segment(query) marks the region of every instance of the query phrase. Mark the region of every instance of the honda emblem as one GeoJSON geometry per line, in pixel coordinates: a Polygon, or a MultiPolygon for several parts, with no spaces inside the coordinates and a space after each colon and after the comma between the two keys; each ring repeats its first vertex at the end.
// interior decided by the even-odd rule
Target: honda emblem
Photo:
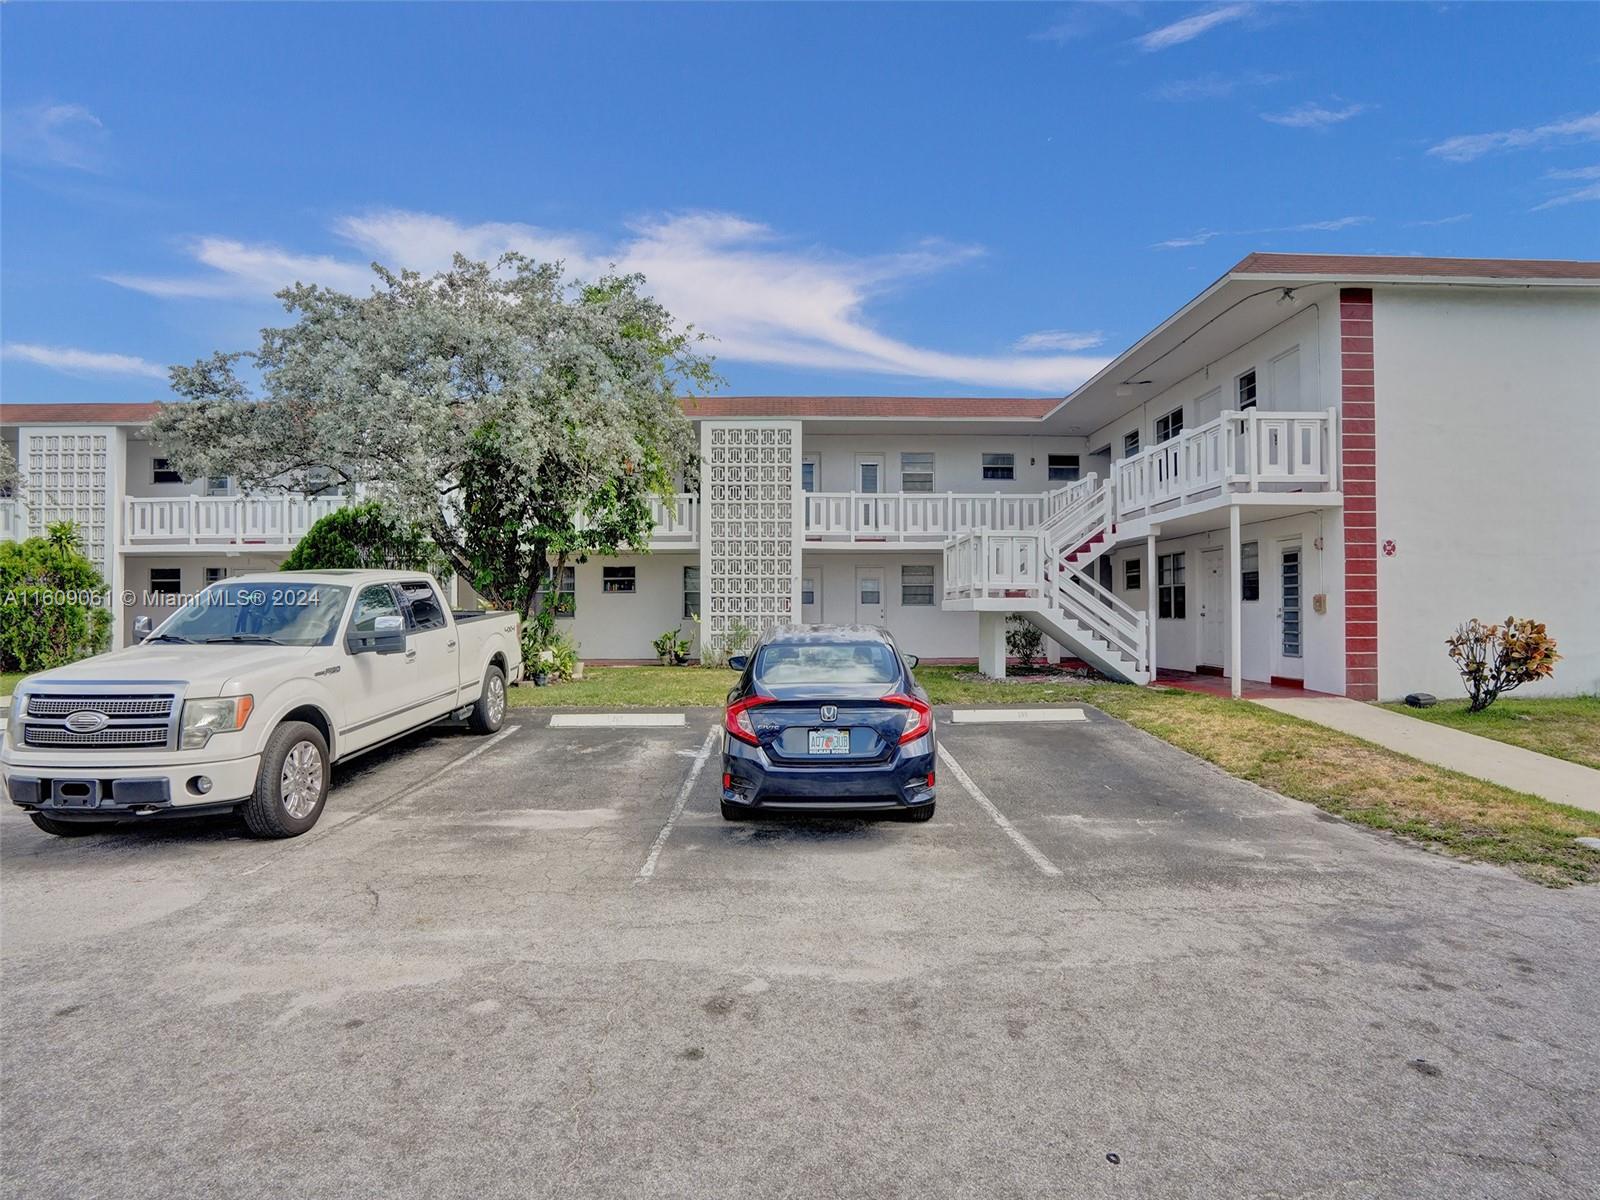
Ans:
{"type": "Polygon", "coordinates": [[[820,709],[820,718],[823,723],[830,723],[836,721],[838,713],[837,706],[829,704],[830,705],[822,705],[820,709]]]}

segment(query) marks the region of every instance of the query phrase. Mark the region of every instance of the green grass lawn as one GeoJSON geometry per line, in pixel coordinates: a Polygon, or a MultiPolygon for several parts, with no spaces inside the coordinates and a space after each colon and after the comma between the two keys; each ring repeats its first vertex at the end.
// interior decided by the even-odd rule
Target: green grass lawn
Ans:
{"type": "Polygon", "coordinates": [[[1568,698],[1528,699],[1504,697],[1480,713],[1468,713],[1466,700],[1446,700],[1429,709],[1415,709],[1400,703],[1387,703],[1383,707],[1421,719],[1600,769],[1600,695],[1568,698]]]}
{"type": "Polygon", "coordinates": [[[0,672],[0,696],[9,696],[26,673],[22,672],[0,672]]]}
{"type": "MultiPolygon", "coordinates": [[[[975,678],[970,667],[931,666],[918,669],[918,680],[937,704],[1085,702],[1210,762],[1232,774],[1350,820],[1456,856],[1505,865],[1538,882],[1556,886],[1600,880],[1600,853],[1575,845],[1576,836],[1600,836],[1600,814],[1560,806],[1434,766],[1250,703],[1176,690],[1068,680],[1037,683],[997,683],[975,678]]],[[[512,703],[517,706],[674,707],[721,704],[735,673],[694,668],[593,668],[584,681],[542,689],[525,686],[512,690],[512,703]]]]}

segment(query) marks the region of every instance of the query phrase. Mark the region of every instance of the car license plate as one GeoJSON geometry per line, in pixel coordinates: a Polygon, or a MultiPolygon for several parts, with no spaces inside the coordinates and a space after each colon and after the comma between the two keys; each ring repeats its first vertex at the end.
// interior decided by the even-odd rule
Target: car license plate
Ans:
{"type": "Polygon", "coordinates": [[[850,731],[846,729],[814,729],[809,731],[809,750],[811,754],[848,754],[850,750],[850,731]]]}

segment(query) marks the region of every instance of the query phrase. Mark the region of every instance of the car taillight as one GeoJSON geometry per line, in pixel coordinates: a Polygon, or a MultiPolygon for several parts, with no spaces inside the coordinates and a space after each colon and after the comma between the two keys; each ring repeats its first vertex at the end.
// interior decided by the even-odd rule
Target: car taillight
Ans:
{"type": "Polygon", "coordinates": [[[901,745],[927,734],[931,728],[932,720],[931,708],[921,700],[911,696],[897,694],[883,697],[883,702],[903,706],[910,710],[906,715],[905,728],[898,740],[901,745]]]}
{"type": "Polygon", "coordinates": [[[733,737],[752,745],[759,745],[759,741],[748,713],[749,708],[772,702],[770,697],[748,696],[734,702],[727,707],[725,714],[725,728],[733,737]]]}

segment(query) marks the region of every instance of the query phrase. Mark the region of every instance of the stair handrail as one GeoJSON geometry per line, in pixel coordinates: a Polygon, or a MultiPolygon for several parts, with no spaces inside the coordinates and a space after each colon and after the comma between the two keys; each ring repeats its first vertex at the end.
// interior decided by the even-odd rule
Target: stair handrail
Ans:
{"type": "Polygon", "coordinates": [[[1057,576],[1054,597],[1057,604],[1129,657],[1138,669],[1147,669],[1146,615],[1110,597],[1110,604],[1105,599],[1110,595],[1083,572],[1070,570],[1063,576],[1057,576]]]}

